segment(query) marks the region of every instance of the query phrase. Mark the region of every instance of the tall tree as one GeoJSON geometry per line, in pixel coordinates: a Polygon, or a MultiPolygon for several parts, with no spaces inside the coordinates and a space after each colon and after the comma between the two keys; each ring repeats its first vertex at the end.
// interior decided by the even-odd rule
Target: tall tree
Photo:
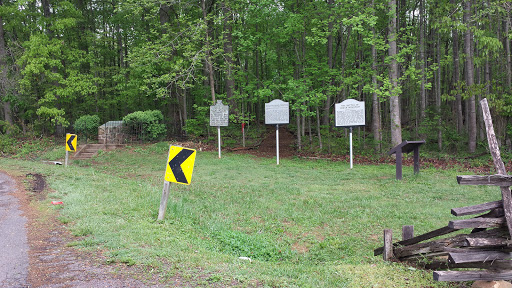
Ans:
{"type": "Polygon", "coordinates": [[[472,48],[471,25],[471,0],[465,0],[464,5],[464,22],[466,26],[466,30],[464,36],[464,42],[466,65],[466,83],[467,93],[469,94],[468,103],[468,123],[469,139],[468,143],[469,147],[469,152],[474,153],[476,149],[477,124],[476,119],[476,104],[474,90],[474,70],[472,48]]]}
{"type": "MultiPolygon", "coordinates": [[[[0,95],[3,99],[0,98],[1,102],[3,102],[3,112],[5,121],[11,125],[13,124],[13,121],[11,111],[11,103],[7,96],[9,88],[11,82],[8,75],[8,66],[7,51],[4,31],[3,18],[0,13],[0,95]]],[[[3,5],[3,0],[0,0],[0,9],[3,5]]]]}
{"type": "MultiPolygon", "coordinates": [[[[381,129],[380,102],[378,97],[377,88],[377,60],[376,38],[375,27],[371,26],[372,34],[371,54],[372,64],[371,62],[372,72],[372,101],[372,133],[374,138],[375,146],[375,151],[380,153],[381,149],[382,138],[381,129]]],[[[376,9],[374,0],[371,1],[372,11],[372,16],[375,17],[375,11],[376,9]]]]}
{"type": "Polygon", "coordinates": [[[401,120],[400,113],[400,101],[399,97],[400,91],[398,84],[399,73],[397,57],[397,0],[390,0],[388,3],[390,19],[389,24],[389,33],[388,37],[389,47],[389,56],[390,60],[389,75],[390,86],[389,90],[390,98],[390,118],[391,142],[394,147],[402,142],[401,120]]]}
{"type": "MultiPolygon", "coordinates": [[[[452,87],[456,94],[455,97],[456,123],[457,123],[456,127],[458,132],[461,133],[464,127],[463,122],[462,98],[460,90],[460,71],[459,48],[459,34],[458,30],[454,24],[455,28],[451,31],[453,39],[453,83],[452,87]]],[[[452,22],[456,23],[455,14],[456,10],[457,12],[458,7],[455,0],[449,0],[452,5],[453,9],[451,12],[452,22]]]]}

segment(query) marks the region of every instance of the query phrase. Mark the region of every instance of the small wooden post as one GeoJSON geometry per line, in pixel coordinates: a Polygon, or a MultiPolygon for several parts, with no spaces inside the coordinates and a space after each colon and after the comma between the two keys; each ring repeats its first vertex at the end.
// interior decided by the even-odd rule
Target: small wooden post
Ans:
{"type": "Polygon", "coordinates": [[[390,229],[385,229],[384,232],[384,248],[383,257],[384,261],[390,261],[393,257],[393,251],[392,234],[392,230],[390,229]]]}
{"type": "Polygon", "coordinates": [[[161,199],[159,210],[158,220],[164,220],[166,208],[167,208],[167,204],[169,196],[170,184],[170,182],[166,181],[164,181],[164,185],[162,194],[161,199]]]}
{"type": "Polygon", "coordinates": [[[402,227],[402,240],[408,240],[413,238],[414,236],[414,226],[412,225],[406,225],[402,227]]]}
{"type": "Polygon", "coordinates": [[[415,146],[413,151],[414,155],[414,159],[413,157],[414,163],[414,174],[418,174],[419,172],[420,167],[419,164],[419,145],[417,146],[415,146]]]}
{"type": "Polygon", "coordinates": [[[402,180],[402,149],[397,149],[396,153],[396,180],[402,180]]]}

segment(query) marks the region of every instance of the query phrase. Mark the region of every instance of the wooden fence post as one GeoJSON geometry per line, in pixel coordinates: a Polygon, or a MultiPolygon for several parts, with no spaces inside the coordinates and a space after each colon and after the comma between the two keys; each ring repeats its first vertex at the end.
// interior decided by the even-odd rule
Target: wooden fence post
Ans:
{"type": "Polygon", "coordinates": [[[392,230],[390,229],[385,229],[384,232],[384,250],[383,257],[384,261],[390,261],[393,257],[393,247],[392,234],[392,230]]]}
{"type": "Polygon", "coordinates": [[[414,226],[412,225],[406,225],[402,227],[402,240],[408,240],[414,237],[414,226]]]}

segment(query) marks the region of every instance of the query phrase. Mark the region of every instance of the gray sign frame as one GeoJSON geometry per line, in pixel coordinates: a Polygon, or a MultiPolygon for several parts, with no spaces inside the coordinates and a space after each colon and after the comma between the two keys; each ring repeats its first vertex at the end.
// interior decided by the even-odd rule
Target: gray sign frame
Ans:
{"type": "Polygon", "coordinates": [[[365,126],[365,102],[352,99],[348,99],[340,103],[335,103],[335,127],[350,127],[365,126]]]}
{"type": "Polygon", "coordinates": [[[217,100],[216,104],[212,106],[210,106],[210,126],[225,127],[229,125],[229,106],[222,103],[222,100],[217,100]]]}
{"type": "Polygon", "coordinates": [[[289,124],[289,102],[285,102],[279,99],[275,99],[270,102],[265,104],[265,124],[272,124],[276,125],[285,124],[289,124]]]}

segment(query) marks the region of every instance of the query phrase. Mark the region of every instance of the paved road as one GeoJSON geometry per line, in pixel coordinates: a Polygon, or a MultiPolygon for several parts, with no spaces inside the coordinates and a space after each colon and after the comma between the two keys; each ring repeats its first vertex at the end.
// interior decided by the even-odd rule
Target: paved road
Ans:
{"type": "Polygon", "coordinates": [[[18,199],[9,194],[15,191],[15,182],[5,174],[0,171],[0,287],[28,287],[27,280],[29,263],[28,254],[28,247],[26,227],[25,227],[27,220],[19,209],[18,199]]]}

